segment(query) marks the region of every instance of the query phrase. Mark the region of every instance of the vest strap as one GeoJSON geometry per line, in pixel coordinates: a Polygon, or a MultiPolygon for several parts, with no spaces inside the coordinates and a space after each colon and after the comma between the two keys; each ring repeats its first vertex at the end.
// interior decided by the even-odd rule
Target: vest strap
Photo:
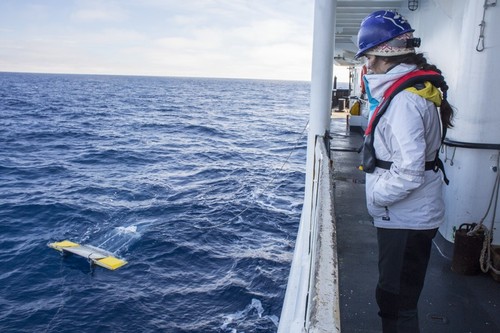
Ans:
{"type": "MultiPolygon", "coordinates": [[[[389,170],[391,166],[394,163],[391,161],[387,161],[376,159],[376,167],[378,167],[384,169],[389,170]]],[[[436,161],[428,161],[426,162],[425,163],[425,171],[427,171],[432,170],[437,171],[436,165],[437,165],[436,161]]]]}
{"type": "MultiPolygon", "coordinates": [[[[425,171],[434,170],[432,171],[437,172],[439,170],[441,170],[443,174],[443,179],[447,186],[449,183],[449,179],[447,178],[442,160],[437,157],[435,161],[426,161],[425,164],[425,171]]],[[[376,159],[375,164],[375,166],[384,169],[389,170],[391,166],[394,163],[391,161],[387,161],[376,159]]]]}

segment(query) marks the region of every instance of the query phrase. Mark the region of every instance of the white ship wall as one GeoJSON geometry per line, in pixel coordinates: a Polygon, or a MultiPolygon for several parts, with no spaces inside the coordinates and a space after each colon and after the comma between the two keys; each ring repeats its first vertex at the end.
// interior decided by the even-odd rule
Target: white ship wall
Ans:
{"type": "MultiPolygon", "coordinates": [[[[403,12],[416,31],[414,36],[422,38],[422,45],[419,51],[424,52],[429,62],[437,65],[443,72],[449,86],[448,100],[456,109],[455,127],[448,131],[447,139],[454,141],[468,143],[497,145],[492,149],[487,150],[446,146],[441,155],[450,183],[444,190],[446,206],[446,221],[439,231],[448,241],[453,241],[454,230],[464,223],[477,223],[485,216],[489,205],[498,170],[498,147],[500,143],[500,68],[500,33],[500,3],[496,6],[487,8],[485,15],[484,51],[476,52],[480,31],[479,25],[483,17],[483,0],[422,0],[417,12],[403,12]]],[[[500,244],[500,207],[496,207],[496,214],[493,244],[500,244]]],[[[493,217],[494,202],[483,224],[490,228],[493,217]]]]}

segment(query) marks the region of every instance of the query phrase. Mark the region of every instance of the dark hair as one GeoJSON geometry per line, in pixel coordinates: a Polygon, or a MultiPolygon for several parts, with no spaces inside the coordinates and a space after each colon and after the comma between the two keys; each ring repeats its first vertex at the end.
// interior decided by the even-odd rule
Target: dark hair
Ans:
{"type": "MultiPolygon", "coordinates": [[[[396,64],[404,63],[407,64],[412,64],[416,65],[418,69],[431,70],[436,72],[442,74],[441,70],[440,70],[434,65],[428,63],[427,60],[422,53],[412,53],[403,55],[388,57],[383,57],[384,60],[389,63],[396,64]]],[[[440,107],[441,119],[444,127],[449,128],[453,127],[454,110],[447,100],[447,95],[448,87],[445,81],[443,81],[444,83],[440,88],[443,95],[443,99],[440,107]]]]}

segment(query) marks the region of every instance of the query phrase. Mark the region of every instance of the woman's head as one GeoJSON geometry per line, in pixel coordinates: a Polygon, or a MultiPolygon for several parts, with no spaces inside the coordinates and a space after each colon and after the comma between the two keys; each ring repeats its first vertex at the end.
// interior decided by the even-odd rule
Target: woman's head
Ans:
{"type": "Polygon", "coordinates": [[[363,56],[366,58],[366,64],[367,68],[371,73],[378,74],[383,74],[387,72],[392,68],[401,63],[415,65],[420,69],[429,69],[441,73],[441,71],[434,66],[427,64],[427,61],[423,54],[419,53],[411,53],[399,55],[391,56],[387,56],[373,55],[370,53],[368,53],[363,56]]]}
{"type": "MultiPolygon", "coordinates": [[[[395,66],[402,63],[416,65],[417,69],[431,70],[441,74],[441,72],[435,65],[429,64],[422,53],[416,53],[415,48],[420,46],[420,39],[413,37],[413,30],[405,18],[396,12],[390,11],[376,11],[368,16],[362,21],[360,29],[358,33],[358,51],[355,58],[364,56],[367,60],[366,64],[369,71],[375,74],[382,74],[386,73],[395,66]]],[[[441,117],[444,127],[449,128],[453,126],[452,122],[454,115],[454,110],[448,102],[447,97],[448,86],[444,80],[443,85],[439,87],[443,95],[443,98],[440,109],[441,117]]]]}
{"type": "Polygon", "coordinates": [[[381,57],[373,55],[365,55],[366,59],[366,66],[369,74],[384,74],[392,67],[393,67],[392,63],[388,61],[389,60],[385,57],[381,57]]]}

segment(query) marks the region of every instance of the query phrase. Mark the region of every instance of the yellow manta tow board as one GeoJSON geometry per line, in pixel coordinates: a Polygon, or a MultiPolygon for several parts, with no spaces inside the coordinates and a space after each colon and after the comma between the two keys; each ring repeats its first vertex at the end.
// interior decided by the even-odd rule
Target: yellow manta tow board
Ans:
{"type": "Polygon", "coordinates": [[[102,249],[89,245],[82,245],[66,240],[59,242],[49,243],[48,246],[57,250],[65,254],[65,252],[75,254],[79,256],[87,258],[88,260],[97,265],[108,269],[113,270],[117,269],[128,263],[125,260],[114,257],[112,254],[102,249]]]}

